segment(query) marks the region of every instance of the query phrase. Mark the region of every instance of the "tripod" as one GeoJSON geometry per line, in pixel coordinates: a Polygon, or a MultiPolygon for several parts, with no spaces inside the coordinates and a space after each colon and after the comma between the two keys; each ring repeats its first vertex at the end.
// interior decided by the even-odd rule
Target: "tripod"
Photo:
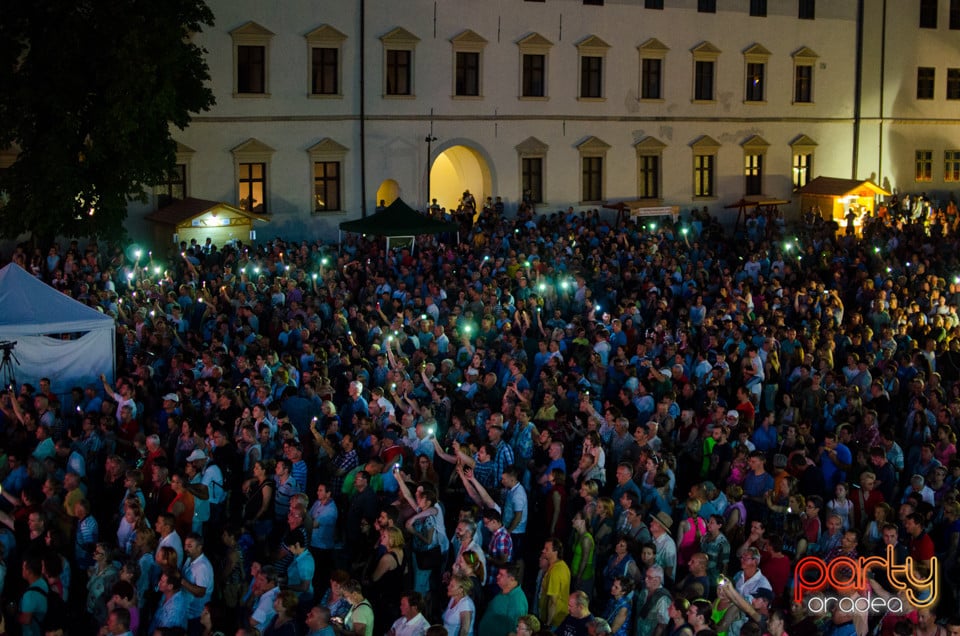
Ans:
{"type": "Polygon", "coordinates": [[[20,362],[13,350],[17,343],[8,341],[9,342],[0,342],[0,347],[3,351],[2,361],[0,359],[0,378],[2,378],[4,385],[12,390],[15,388],[16,381],[13,363],[20,367],[20,362]]]}

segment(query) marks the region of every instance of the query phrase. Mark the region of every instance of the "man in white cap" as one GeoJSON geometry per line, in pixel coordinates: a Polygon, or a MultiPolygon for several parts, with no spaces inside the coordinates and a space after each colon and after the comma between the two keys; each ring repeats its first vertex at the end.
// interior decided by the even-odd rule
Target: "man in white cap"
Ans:
{"type": "Polygon", "coordinates": [[[217,464],[210,462],[204,451],[196,449],[187,457],[187,462],[192,465],[197,474],[192,476],[191,483],[201,484],[207,488],[208,494],[210,528],[218,528],[223,519],[223,515],[226,501],[227,493],[224,487],[224,479],[222,471],[217,464]]]}

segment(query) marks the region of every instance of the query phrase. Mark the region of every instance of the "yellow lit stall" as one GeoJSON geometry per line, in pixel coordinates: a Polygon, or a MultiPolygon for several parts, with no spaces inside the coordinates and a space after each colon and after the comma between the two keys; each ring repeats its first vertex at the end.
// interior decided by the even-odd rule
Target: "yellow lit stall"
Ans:
{"type": "Polygon", "coordinates": [[[810,211],[818,211],[824,220],[836,222],[840,233],[845,233],[848,221],[852,221],[856,235],[860,237],[864,221],[875,214],[877,197],[891,194],[869,180],[861,180],[834,178],[821,176],[814,179],[795,193],[800,196],[800,210],[802,215],[810,211]]]}

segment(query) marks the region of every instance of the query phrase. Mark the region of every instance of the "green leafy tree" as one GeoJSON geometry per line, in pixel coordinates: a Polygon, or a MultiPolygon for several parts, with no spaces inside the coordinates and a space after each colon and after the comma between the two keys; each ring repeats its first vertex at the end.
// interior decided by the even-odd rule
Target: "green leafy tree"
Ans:
{"type": "Polygon", "coordinates": [[[0,148],[11,148],[18,152],[14,165],[0,174],[0,190],[6,194],[0,213],[0,236],[10,239],[27,233],[43,244],[58,235],[110,238],[122,237],[129,201],[147,199],[146,187],[162,182],[173,167],[176,147],[171,127],[186,128],[193,113],[205,111],[214,103],[204,51],[190,37],[213,23],[213,14],[202,0],[0,0],[0,148]]]}

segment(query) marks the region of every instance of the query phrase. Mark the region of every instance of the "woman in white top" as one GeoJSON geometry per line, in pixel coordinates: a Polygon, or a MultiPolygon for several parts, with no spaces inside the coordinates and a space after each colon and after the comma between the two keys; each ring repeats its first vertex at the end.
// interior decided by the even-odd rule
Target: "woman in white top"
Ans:
{"type": "Polygon", "coordinates": [[[450,598],[448,605],[442,616],[443,624],[447,631],[448,636],[474,636],[475,605],[470,597],[472,582],[467,578],[457,573],[451,577],[447,591],[450,598]]]}

